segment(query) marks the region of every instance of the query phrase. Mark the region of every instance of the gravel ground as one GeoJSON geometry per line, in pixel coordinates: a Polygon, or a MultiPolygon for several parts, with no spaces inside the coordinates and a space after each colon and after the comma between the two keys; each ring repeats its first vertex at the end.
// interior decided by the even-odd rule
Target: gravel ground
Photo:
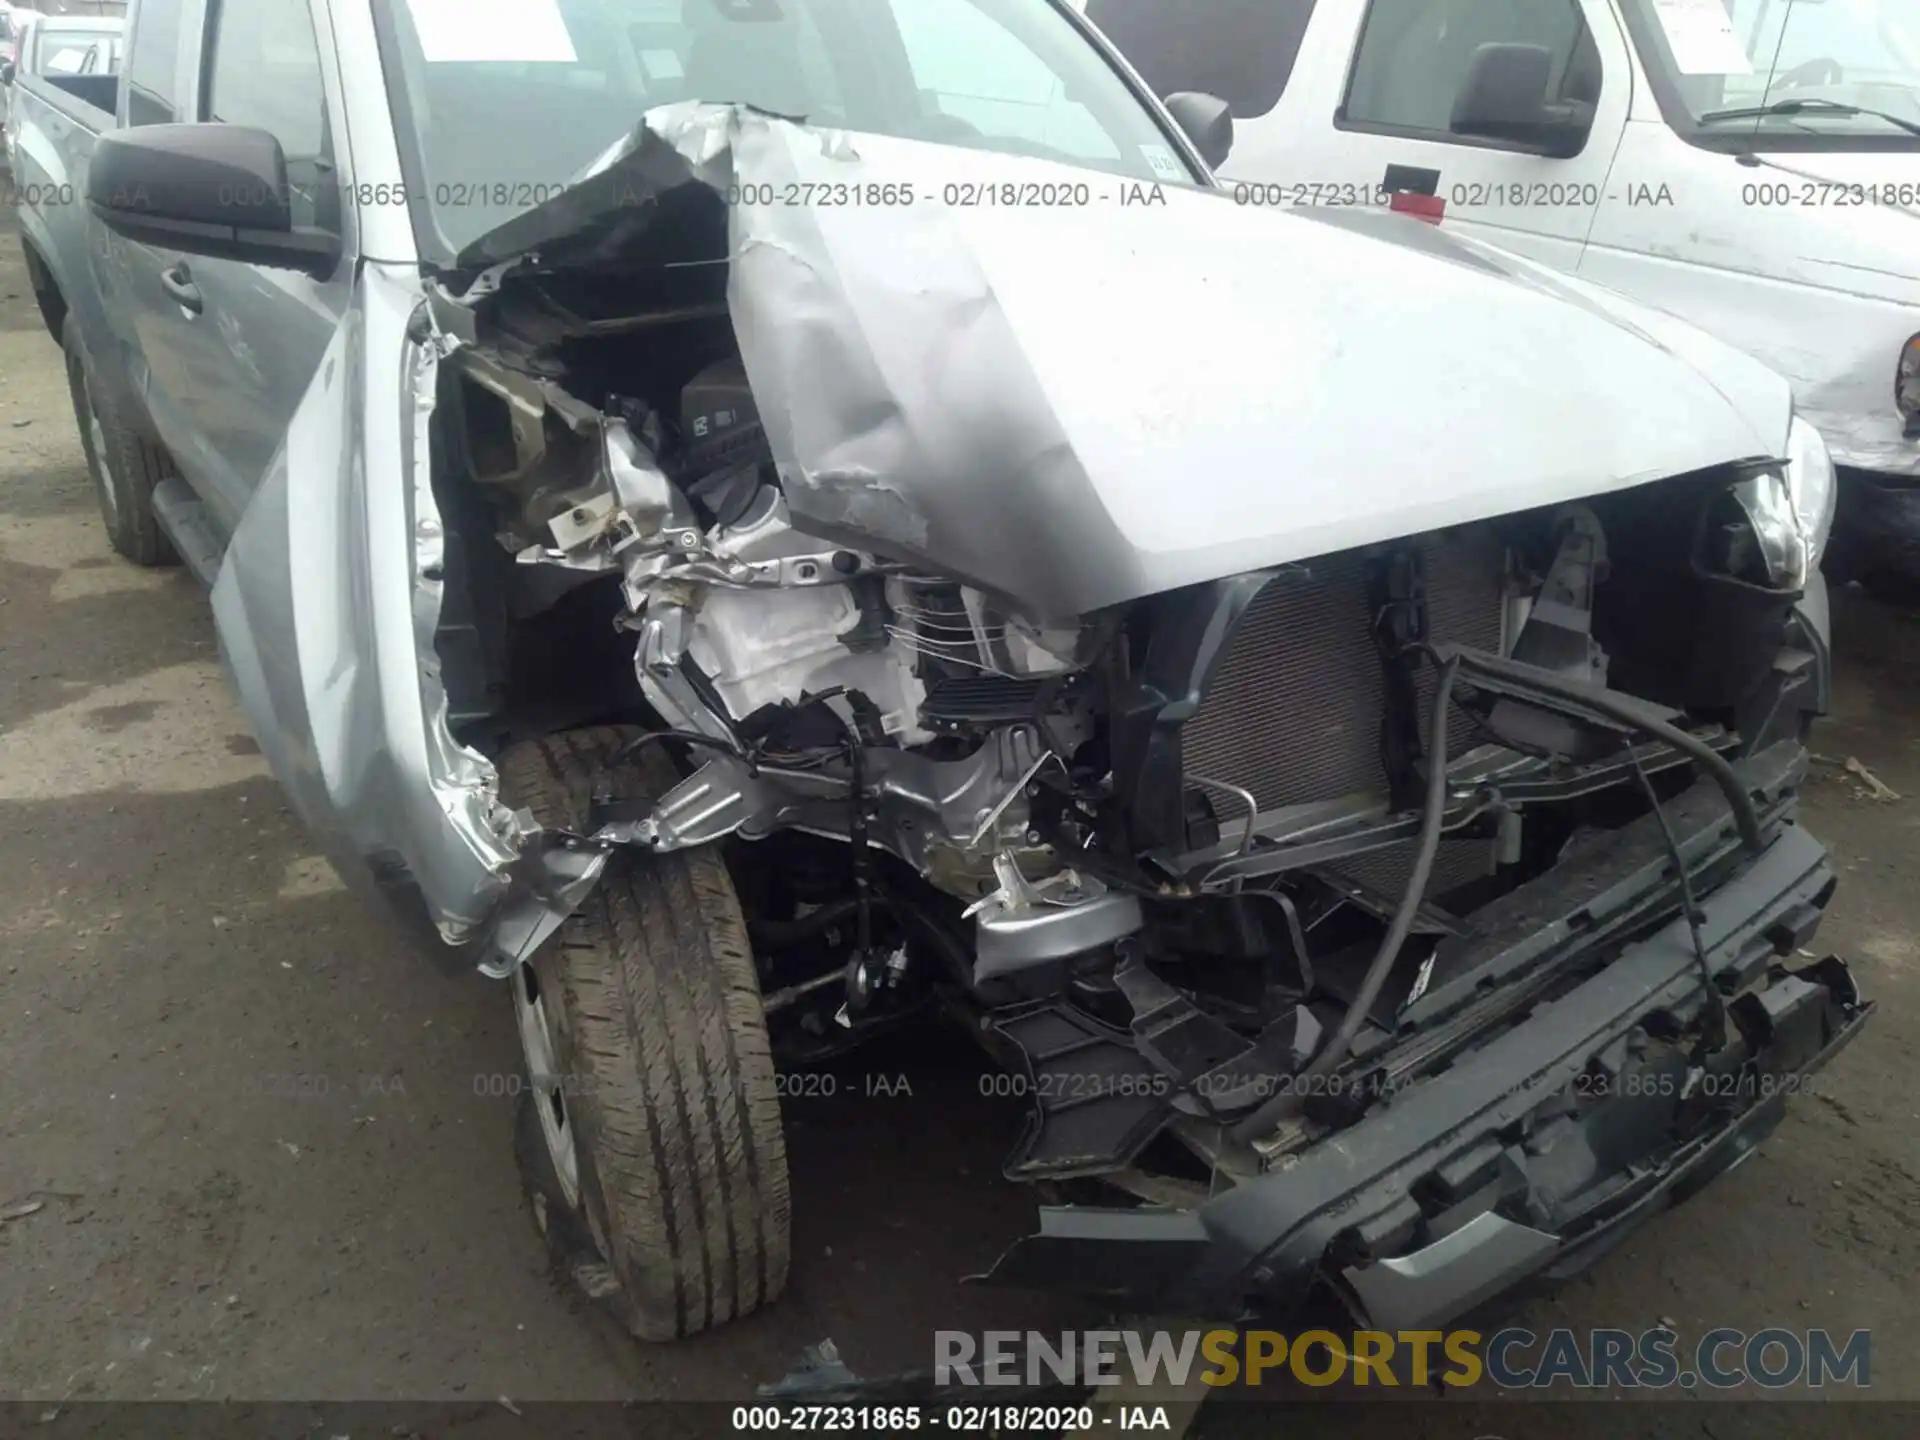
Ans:
{"type": "MultiPolygon", "coordinates": [[[[832,1097],[788,1101],[797,1238],[792,1293],[769,1313],[678,1348],[641,1349],[552,1286],[509,1160],[510,1102],[494,1094],[517,1063],[504,997],[482,980],[446,977],[346,894],[287,813],[224,683],[204,598],[183,571],[138,571],[109,553],[80,458],[59,353],[40,325],[9,223],[0,242],[0,1212],[39,1199],[40,1209],[0,1224],[0,1398],[738,1398],[789,1369],[802,1347],[831,1335],[852,1367],[868,1375],[928,1364],[934,1328],[1059,1327],[1098,1320],[1067,1303],[961,1287],[1031,1221],[1031,1198],[997,1178],[1021,1117],[1012,1102],[982,1099],[970,1052],[932,1040],[866,1059],[832,1097]]],[[[1920,1101],[1913,1076],[1920,827],[1920,620],[1840,597],[1838,703],[1814,742],[1822,756],[1857,759],[1903,799],[1872,801],[1840,766],[1819,765],[1805,820],[1837,850],[1844,883],[1821,941],[1853,959],[1882,1013],[1748,1166],[1639,1234],[1592,1275],[1531,1312],[1530,1324],[1645,1328],[1670,1317],[1685,1336],[1716,1326],[1872,1328],[1875,1396],[1920,1398],[1916,1221],[1920,1223],[1920,1101]]]]}

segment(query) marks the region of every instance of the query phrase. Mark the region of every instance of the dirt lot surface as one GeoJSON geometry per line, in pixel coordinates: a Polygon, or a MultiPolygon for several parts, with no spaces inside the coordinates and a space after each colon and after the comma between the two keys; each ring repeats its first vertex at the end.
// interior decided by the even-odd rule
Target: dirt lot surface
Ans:
{"type": "MultiPolygon", "coordinates": [[[[1058,1328],[1101,1318],[1060,1302],[961,1287],[1031,1221],[1031,1198],[997,1178],[1021,1117],[1013,1101],[984,1099],[969,1051],[934,1041],[872,1058],[830,1097],[789,1100],[796,1234],[792,1293],[769,1314],[673,1349],[641,1349],[552,1285],[509,1160],[510,1103],[497,1094],[517,1065],[504,996],[484,981],[443,976],[346,894],[285,809],[223,681],[205,599],[185,572],[135,570],[108,551],[80,457],[60,357],[32,303],[9,218],[0,216],[0,1023],[0,1216],[44,1202],[0,1226],[0,1398],[739,1398],[790,1368],[804,1346],[830,1336],[857,1372],[927,1366],[934,1328],[1058,1328]],[[865,1073],[896,1094],[867,1095],[865,1073]]],[[[1854,960],[1882,1013],[1749,1165],[1643,1231],[1591,1276],[1531,1311],[1530,1324],[1583,1326],[1872,1329],[1874,1395],[1920,1399],[1920,1105],[1914,1063],[1920,1016],[1920,621],[1846,596],[1839,601],[1840,693],[1815,742],[1822,756],[1856,759],[1902,798],[1873,800],[1840,765],[1819,765],[1805,822],[1836,848],[1844,883],[1821,942],[1854,960]]],[[[1834,1416],[1848,1430],[1874,1406],[1834,1416]]]]}

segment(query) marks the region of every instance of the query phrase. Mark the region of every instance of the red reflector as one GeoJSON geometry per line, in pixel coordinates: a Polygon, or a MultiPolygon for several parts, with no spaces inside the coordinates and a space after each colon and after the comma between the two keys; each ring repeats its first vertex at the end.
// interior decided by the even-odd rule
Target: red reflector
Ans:
{"type": "Polygon", "coordinates": [[[1443,197],[1423,195],[1407,192],[1396,192],[1390,196],[1390,209],[1395,212],[1407,214],[1431,224],[1439,225],[1444,215],[1446,202],[1443,197]]]}

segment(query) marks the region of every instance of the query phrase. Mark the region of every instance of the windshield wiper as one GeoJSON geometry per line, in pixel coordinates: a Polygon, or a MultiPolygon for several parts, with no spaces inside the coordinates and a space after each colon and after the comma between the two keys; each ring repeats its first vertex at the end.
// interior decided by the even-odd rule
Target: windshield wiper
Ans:
{"type": "Polygon", "coordinates": [[[1698,116],[1698,124],[1814,113],[1845,117],[1866,115],[1883,120],[1920,137],[1920,123],[1884,111],[1822,99],[1809,98],[1781,100],[1767,105],[1711,111],[1698,116]]]}

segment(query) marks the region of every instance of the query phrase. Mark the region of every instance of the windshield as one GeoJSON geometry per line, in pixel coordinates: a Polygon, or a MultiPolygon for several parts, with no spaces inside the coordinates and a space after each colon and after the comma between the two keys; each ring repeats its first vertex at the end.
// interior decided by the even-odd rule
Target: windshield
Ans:
{"type": "Polygon", "coordinates": [[[1843,149],[1850,138],[1900,136],[1907,133],[1883,115],[1920,124],[1920,7],[1911,0],[1627,0],[1642,23],[1633,27],[1646,61],[1703,132],[1748,133],[1760,138],[1827,136],[1843,149]],[[1783,114],[1722,116],[1716,112],[1782,106],[1783,114]]]}
{"type": "Polygon", "coordinates": [[[400,85],[425,197],[441,246],[453,252],[560,189],[653,107],[684,100],[736,101],[824,126],[1062,161],[1144,180],[1194,180],[1139,96],[1050,0],[519,0],[511,5],[470,0],[397,0],[389,81],[400,85]]]}

